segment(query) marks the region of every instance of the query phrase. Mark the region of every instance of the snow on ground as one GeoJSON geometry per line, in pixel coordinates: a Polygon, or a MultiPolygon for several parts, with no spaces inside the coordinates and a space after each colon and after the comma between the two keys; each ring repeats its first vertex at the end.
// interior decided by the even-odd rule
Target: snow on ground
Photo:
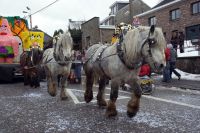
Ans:
{"type": "MultiPolygon", "coordinates": [[[[182,70],[176,69],[177,72],[181,74],[181,79],[189,80],[200,81],[200,74],[193,74],[181,71],[182,70]]],[[[172,74],[172,78],[174,79],[178,79],[178,78],[173,72],[172,74]]],[[[162,78],[163,77],[162,73],[161,75],[155,77],[159,77],[162,78]]],[[[155,73],[151,74],[154,75],[154,74],[155,73]]]]}
{"type": "MultiPolygon", "coordinates": [[[[200,48],[198,51],[198,47],[193,45],[192,44],[190,40],[186,41],[184,43],[184,53],[180,53],[180,49],[177,50],[177,53],[178,57],[191,57],[200,56],[200,48]]],[[[200,74],[193,74],[184,72],[178,69],[176,69],[181,75],[181,79],[192,80],[200,81],[200,74]]],[[[177,78],[177,76],[173,73],[172,77],[175,78],[177,78]]]]}
{"type": "Polygon", "coordinates": [[[180,53],[180,49],[177,50],[178,57],[189,57],[200,56],[200,50],[198,50],[198,47],[194,45],[192,45],[191,41],[185,41],[184,44],[184,53],[180,53]]]}
{"type": "MultiPolygon", "coordinates": [[[[178,73],[179,72],[181,75],[181,79],[192,80],[200,81],[200,74],[193,74],[184,72],[178,69],[176,69],[178,73]]],[[[177,78],[177,77],[173,72],[172,76],[173,78],[177,78]]]]}

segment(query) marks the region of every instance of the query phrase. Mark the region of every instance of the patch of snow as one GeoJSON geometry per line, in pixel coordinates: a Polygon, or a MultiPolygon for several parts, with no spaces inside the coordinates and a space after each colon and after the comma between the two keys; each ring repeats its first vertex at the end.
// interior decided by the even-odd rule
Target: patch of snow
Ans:
{"type": "Polygon", "coordinates": [[[200,52],[198,49],[197,51],[197,46],[194,46],[191,42],[191,40],[186,40],[188,41],[184,41],[184,53],[180,53],[180,49],[177,50],[177,53],[178,57],[189,57],[200,56],[200,52]]]}
{"type": "MultiPolygon", "coordinates": [[[[200,81],[200,74],[193,74],[181,71],[182,70],[176,69],[178,73],[182,74],[181,75],[181,79],[191,80],[200,81]]],[[[172,77],[173,78],[177,78],[177,77],[173,72],[172,77]]]]}
{"type": "Polygon", "coordinates": [[[35,93],[27,93],[29,94],[24,94],[23,97],[41,97],[42,95],[43,94],[35,93]]]}

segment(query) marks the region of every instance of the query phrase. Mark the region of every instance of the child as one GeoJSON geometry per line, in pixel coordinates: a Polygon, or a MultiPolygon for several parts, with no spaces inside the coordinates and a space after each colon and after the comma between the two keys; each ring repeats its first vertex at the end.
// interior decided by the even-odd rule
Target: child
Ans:
{"type": "Polygon", "coordinates": [[[151,74],[151,70],[149,64],[146,64],[146,63],[142,65],[140,71],[139,76],[141,80],[141,84],[140,85],[142,90],[142,94],[144,94],[148,95],[152,93],[153,85],[153,80],[150,78],[151,74]]]}

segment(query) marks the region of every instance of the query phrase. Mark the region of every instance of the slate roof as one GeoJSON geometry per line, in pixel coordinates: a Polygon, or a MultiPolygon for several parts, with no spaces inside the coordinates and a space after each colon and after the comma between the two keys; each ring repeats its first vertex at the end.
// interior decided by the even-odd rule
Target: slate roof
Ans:
{"type": "Polygon", "coordinates": [[[164,0],[162,1],[153,7],[154,8],[156,8],[164,5],[171,2],[172,2],[177,0],[164,0]]]}

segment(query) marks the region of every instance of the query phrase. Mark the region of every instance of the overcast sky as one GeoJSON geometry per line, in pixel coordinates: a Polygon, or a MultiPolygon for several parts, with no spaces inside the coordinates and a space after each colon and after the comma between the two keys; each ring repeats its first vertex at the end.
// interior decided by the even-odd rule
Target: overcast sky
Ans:
{"type": "MultiPolygon", "coordinates": [[[[60,28],[64,30],[67,29],[68,23],[68,19],[71,19],[75,21],[84,20],[88,20],[92,18],[93,17],[100,17],[100,20],[102,20],[106,17],[107,17],[110,11],[109,7],[117,0],[57,0],[58,1],[44,10],[33,15],[32,18],[33,28],[36,24],[37,25],[39,29],[40,29],[52,36],[55,30],[60,29],[60,28]]],[[[56,0],[1,0],[0,5],[0,16],[18,16],[23,17],[28,14],[25,14],[21,12],[23,11],[27,11],[26,6],[30,7],[32,13],[33,13],[52,3],[56,0]]],[[[151,7],[157,4],[159,0],[143,0],[145,3],[151,7]]],[[[123,1],[129,1],[127,0],[120,0],[123,1]]]]}

